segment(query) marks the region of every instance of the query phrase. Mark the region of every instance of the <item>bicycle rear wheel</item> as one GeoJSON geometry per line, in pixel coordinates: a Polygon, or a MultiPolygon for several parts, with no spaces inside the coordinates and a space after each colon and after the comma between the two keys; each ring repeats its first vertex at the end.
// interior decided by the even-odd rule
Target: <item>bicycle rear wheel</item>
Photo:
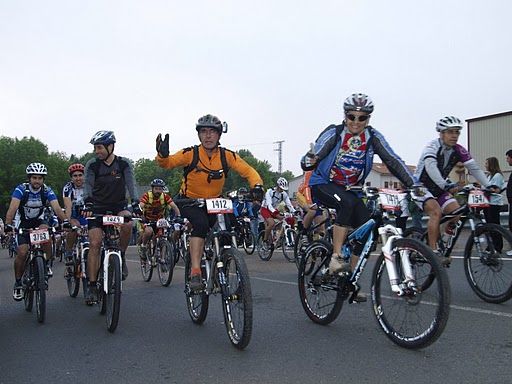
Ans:
{"type": "Polygon", "coordinates": [[[45,319],[46,313],[46,291],[47,285],[45,277],[45,271],[46,269],[43,257],[44,256],[34,257],[33,263],[34,261],[35,279],[34,283],[35,291],[35,295],[36,311],[38,322],[43,323],[45,319]]]}
{"type": "Polygon", "coordinates": [[[323,325],[329,324],[336,319],[342,309],[343,299],[342,290],[340,286],[340,278],[337,276],[333,276],[328,273],[328,265],[332,252],[332,246],[328,243],[322,240],[318,240],[311,243],[307,249],[299,267],[298,276],[298,286],[301,303],[308,317],[314,322],[323,325]]]}
{"type": "Polygon", "coordinates": [[[185,256],[185,290],[188,313],[193,322],[197,324],[202,324],[205,320],[208,312],[209,302],[209,297],[205,291],[197,292],[192,292],[189,287],[190,279],[191,264],[190,259],[190,254],[187,252],[185,256]]]}
{"type": "Polygon", "coordinates": [[[382,252],[376,263],[372,276],[371,292],[374,311],[378,324],[389,339],[401,347],[412,349],[424,348],[437,340],[444,330],[449,316],[450,290],[447,274],[429,247],[419,241],[412,239],[401,238],[395,241],[393,248],[400,287],[405,291],[402,296],[392,291],[384,256],[382,252]],[[407,255],[415,280],[416,285],[412,286],[406,276],[401,261],[401,254],[407,255]],[[422,288],[426,279],[433,280],[426,290],[422,288]]]}
{"type": "Polygon", "coordinates": [[[294,245],[297,234],[295,230],[291,229],[287,229],[283,235],[282,243],[282,247],[281,247],[283,254],[287,261],[291,262],[295,262],[295,258],[294,253],[295,245],[294,245]]]}
{"type": "Polygon", "coordinates": [[[228,249],[224,249],[221,254],[221,259],[224,263],[225,279],[225,283],[223,291],[223,310],[226,328],[231,343],[238,349],[244,349],[249,343],[251,338],[253,313],[252,296],[250,281],[248,271],[244,260],[242,256],[237,250],[232,248],[228,249]]]}
{"type": "Polygon", "coordinates": [[[264,238],[264,231],[261,231],[258,236],[257,245],[258,254],[261,260],[265,261],[269,261],[271,258],[273,254],[274,249],[273,245],[269,245],[265,243],[264,238]]]}
{"type": "Polygon", "coordinates": [[[157,245],[160,249],[160,260],[157,260],[157,269],[159,278],[161,285],[167,287],[172,281],[175,262],[174,249],[170,242],[164,239],[160,241],[157,245]]]}
{"type": "Polygon", "coordinates": [[[475,235],[481,239],[480,247],[482,252],[479,252],[472,236],[469,236],[466,245],[464,255],[464,268],[467,279],[472,289],[478,297],[487,302],[492,303],[501,303],[509,300],[512,296],[512,234],[504,228],[496,224],[488,223],[476,228],[475,235]]]}
{"type": "Polygon", "coordinates": [[[112,333],[116,330],[118,324],[119,318],[121,298],[121,263],[117,253],[112,253],[109,255],[108,276],[108,283],[106,296],[104,301],[106,302],[106,322],[108,331],[112,333]]]}
{"type": "Polygon", "coordinates": [[[142,247],[138,245],[138,251],[140,262],[140,266],[143,279],[145,282],[149,282],[151,280],[153,272],[153,268],[151,262],[151,258],[153,257],[152,246],[148,245],[146,249],[145,259],[142,254],[142,247]]]}

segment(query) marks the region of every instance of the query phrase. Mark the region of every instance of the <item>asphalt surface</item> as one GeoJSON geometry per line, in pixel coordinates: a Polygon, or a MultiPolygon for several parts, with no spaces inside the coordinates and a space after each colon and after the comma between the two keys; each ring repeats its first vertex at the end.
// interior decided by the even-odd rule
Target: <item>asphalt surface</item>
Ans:
{"type": "MultiPolygon", "coordinates": [[[[278,251],[269,262],[260,261],[257,255],[246,256],[253,291],[254,319],[252,339],[246,350],[240,351],[231,346],[225,330],[219,296],[211,298],[207,321],[201,326],[193,324],[188,315],[185,303],[182,262],[178,264],[172,284],[167,288],[160,286],[156,274],[150,283],[143,283],[134,247],[128,250],[130,275],[124,283],[119,326],[113,335],[106,330],[105,317],[94,307],[85,306],[81,292],[75,300],[68,295],[63,276],[64,267],[62,263],[55,264],[47,299],[47,318],[44,324],[37,323],[35,312],[25,312],[23,302],[14,302],[11,295],[13,280],[12,261],[5,250],[0,250],[0,383],[261,383],[329,383],[338,382],[369,383],[512,383],[512,301],[499,305],[484,303],[471,290],[465,279],[461,259],[455,257],[449,272],[452,294],[450,318],[443,334],[433,345],[422,350],[413,351],[400,348],[387,339],[376,323],[370,303],[345,305],[338,319],[326,327],[310,322],[303,310],[299,300],[295,265],[287,262],[278,251]]],[[[362,277],[362,289],[368,293],[372,266],[370,262],[362,277]]]]}

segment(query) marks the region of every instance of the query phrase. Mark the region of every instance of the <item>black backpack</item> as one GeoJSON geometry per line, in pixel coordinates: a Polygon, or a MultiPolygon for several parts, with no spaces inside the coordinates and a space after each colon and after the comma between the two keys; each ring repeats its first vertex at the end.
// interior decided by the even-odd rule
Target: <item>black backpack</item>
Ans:
{"type": "MultiPolygon", "coordinates": [[[[20,206],[25,206],[28,200],[30,191],[29,188],[29,183],[27,183],[29,182],[23,183],[25,189],[22,197],[20,201],[20,206]]],[[[39,192],[40,195],[43,208],[46,207],[47,203],[47,198],[46,193],[48,189],[47,188],[45,184],[44,183],[39,192]]]]}
{"type": "Polygon", "coordinates": [[[190,172],[196,169],[199,171],[202,171],[208,173],[208,183],[212,179],[220,179],[223,175],[226,179],[229,172],[229,168],[226,157],[226,151],[230,152],[236,157],[236,152],[231,151],[219,146],[222,169],[218,170],[213,170],[206,168],[202,168],[198,167],[199,159],[199,145],[194,145],[196,146],[186,148],[182,151],[185,153],[191,150],[193,151],[193,155],[192,162],[188,166],[184,167],[183,172],[183,176],[186,186],[187,177],[190,172]]]}

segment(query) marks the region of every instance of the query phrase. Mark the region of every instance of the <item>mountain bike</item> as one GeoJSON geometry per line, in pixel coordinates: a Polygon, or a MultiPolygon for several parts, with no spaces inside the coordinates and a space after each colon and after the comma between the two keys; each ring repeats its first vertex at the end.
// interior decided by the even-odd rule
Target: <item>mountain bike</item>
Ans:
{"type": "MultiPolygon", "coordinates": [[[[464,269],[467,280],[474,293],[483,300],[490,303],[502,303],[512,298],[512,233],[498,224],[486,223],[480,209],[488,207],[489,203],[487,197],[489,191],[476,189],[471,185],[463,188],[458,194],[468,202],[455,211],[442,217],[441,225],[459,217],[453,229],[454,234],[444,240],[441,236],[438,242],[438,249],[443,257],[449,258],[465,225],[469,222],[470,233],[465,243],[463,261],[464,269]]],[[[428,242],[427,231],[422,231],[421,236],[423,241],[428,242]]],[[[418,236],[418,231],[413,235],[418,236]]]]}
{"type": "Polygon", "coordinates": [[[204,289],[198,292],[192,291],[189,284],[191,268],[190,253],[188,249],[185,257],[185,290],[188,312],[193,322],[200,325],[205,321],[208,310],[210,296],[220,294],[221,298],[225,325],[230,342],[238,349],[243,349],[249,344],[251,337],[253,312],[251,288],[248,271],[243,257],[236,247],[236,237],[233,231],[229,231],[226,227],[224,214],[233,212],[232,201],[228,199],[216,198],[214,199],[180,199],[175,201],[180,207],[193,206],[201,207],[207,210],[208,214],[217,214],[217,223],[209,232],[205,241],[205,246],[201,262],[201,266],[204,289]]]}
{"type": "Polygon", "coordinates": [[[46,312],[46,292],[48,288],[47,262],[41,245],[51,241],[50,233],[48,228],[43,228],[21,229],[17,231],[21,235],[28,230],[30,246],[25,262],[25,267],[22,280],[24,295],[24,302],[26,311],[31,312],[32,310],[35,297],[37,320],[41,323],[45,322],[46,312]]]}
{"type": "Polygon", "coordinates": [[[106,322],[108,331],[112,333],[117,329],[119,319],[122,289],[122,271],[121,267],[122,263],[120,244],[120,226],[132,218],[107,214],[105,215],[95,215],[86,219],[91,220],[96,220],[100,223],[104,233],[100,256],[100,268],[98,272],[97,282],[98,290],[98,298],[97,303],[101,314],[106,314],[106,322]]]}
{"type": "Polygon", "coordinates": [[[281,248],[284,257],[290,262],[295,262],[294,250],[295,246],[295,241],[297,234],[294,228],[295,222],[295,217],[290,213],[285,213],[283,219],[279,220],[274,226],[271,231],[271,241],[267,244],[264,239],[265,234],[265,230],[260,231],[257,244],[258,254],[261,260],[266,261],[270,260],[276,248],[281,248]]]}
{"type": "MultiPolygon", "coordinates": [[[[308,317],[316,323],[326,325],[335,320],[341,311],[344,301],[354,303],[360,289],[358,283],[360,277],[368,261],[372,247],[377,240],[373,233],[376,226],[383,244],[380,255],[376,261],[371,279],[371,295],[375,317],[379,326],[390,340],[402,347],[413,349],[423,348],[437,340],[444,330],[449,316],[450,290],[448,279],[445,271],[430,248],[418,240],[403,238],[400,229],[385,223],[381,208],[377,208],[368,221],[350,232],[342,248],[342,255],[348,260],[354,254],[359,254],[359,260],[354,270],[350,273],[330,275],[328,267],[332,253],[332,245],[324,240],[315,240],[309,245],[299,267],[298,284],[301,303],[308,317]],[[424,280],[433,276],[432,282],[427,288],[423,288],[424,280]]],[[[373,187],[365,190],[368,199],[379,199],[379,192],[373,187]]],[[[380,197],[393,199],[385,194],[380,197]]]]}
{"type": "Polygon", "coordinates": [[[72,254],[72,265],[67,265],[66,270],[65,279],[67,284],[68,292],[71,297],[76,297],[80,289],[80,281],[82,281],[83,293],[85,298],[87,296],[88,288],[88,280],[86,275],[87,267],[87,261],[89,249],[88,230],[87,226],[83,226],[79,227],[73,227],[72,230],[78,232],[77,241],[72,254]]]}
{"type": "Polygon", "coordinates": [[[167,287],[171,283],[176,260],[174,252],[174,248],[168,239],[168,235],[171,227],[170,223],[166,219],[162,218],[155,222],[149,222],[144,225],[154,226],[154,233],[153,238],[149,241],[147,251],[145,255],[143,255],[141,246],[139,246],[139,253],[141,266],[141,270],[144,281],[148,282],[152,279],[153,270],[156,266],[158,273],[161,285],[167,287]]]}
{"type": "Polygon", "coordinates": [[[175,259],[174,265],[178,263],[180,258],[184,261],[189,245],[189,241],[190,233],[191,229],[189,221],[185,218],[175,218],[171,220],[171,230],[168,234],[168,239],[173,247],[173,252],[175,259]]]}
{"type": "Polygon", "coordinates": [[[255,236],[252,231],[251,226],[251,219],[246,216],[242,217],[236,217],[237,223],[235,227],[235,231],[237,239],[237,244],[242,245],[246,253],[249,255],[253,254],[256,247],[256,243],[257,241],[255,236]]]}

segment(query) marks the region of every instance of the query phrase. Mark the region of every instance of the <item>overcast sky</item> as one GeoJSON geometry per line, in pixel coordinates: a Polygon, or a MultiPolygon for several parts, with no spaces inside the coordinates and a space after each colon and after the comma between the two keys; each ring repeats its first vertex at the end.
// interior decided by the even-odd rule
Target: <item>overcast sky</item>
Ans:
{"type": "MultiPolygon", "coordinates": [[[[115,152],[134,158],[154,158],[154,139],[157,133],[171,133],[171,152],[198,142],[194,124],[201,115],[211,113],[228,122],[230,131],[222,137],[222,145],[235,149],[248,148],[257,158],[268,160],[277,171],[276,141],[283,140],[283,168],[300,174],[299,159],[323,128],[332,123],[341,123],[343,98],[354,92],[365,92],[373,98],[376,107],[370,123],[383,133],[397,153],[409,164],[416,164],[424,144],[435,137],[435,121],[448,113],[465,119],[512,110],[511,42],[512,30],[512,5],[511,1],[380,1],[374,0],[294,1],[170,1],[131,0],[115,1],[44,1],[0,0],[0,135],[14,137],[33,136],[48,144],[50,150],[80,155],[92,149],[88,142],[97,129],[114,130],[118,140],[115,152]]],[[[465,145],[467,136],[463,134],[460,142],[465,145]]]]}

